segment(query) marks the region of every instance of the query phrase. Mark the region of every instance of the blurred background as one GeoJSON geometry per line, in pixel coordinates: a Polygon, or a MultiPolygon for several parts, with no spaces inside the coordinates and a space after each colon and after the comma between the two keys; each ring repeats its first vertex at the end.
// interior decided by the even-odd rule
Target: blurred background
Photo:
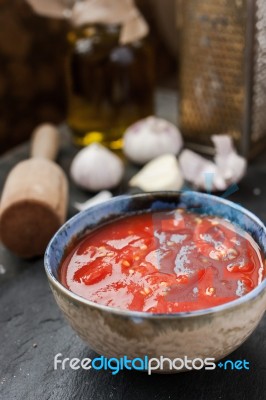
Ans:
{"type": "MultiPolygon", "coordinates": [[[[68,27],[65,21],[53,18],[42,17],[33,12],[25,0],[0,0],[0,142],[0,154],[29,138],[34,127],[40,122],[47,121],[58,123],[64,121],[66,114],[66,89],[64,67],[68,49],[66,38],[68,27]]],[[[136,3],[144,15],[150,26],[152,42],[155,50],[156,66],[156,85],[176,90],[178,63],[178,37],[175,8],[175,0],[137,0],[136,3]]]]}

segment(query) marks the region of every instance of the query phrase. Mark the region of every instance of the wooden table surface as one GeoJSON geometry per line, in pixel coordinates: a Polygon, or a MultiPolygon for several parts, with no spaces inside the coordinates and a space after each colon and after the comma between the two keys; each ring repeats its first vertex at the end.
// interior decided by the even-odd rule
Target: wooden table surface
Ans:
{"type": "MultiPolygon", "coordinates": [[[[0,246],[0,400],[54,400],[91,399],[95,400],[116,399],[142,399],[215,400],[219,399],[224,400],[238,399],[245,400],[262,400],[266,398],[266,314],[254,333],[240,348],[227,358],[232,360],[245,359],[250,362],[250,370],[233,371],[218,369],[211,371],[199,371],[170,375],[157,375],[149,376],[143,372],[124,371],[114,375],[109,371],[80,370],[76,371],[70,369],[54,371],[53,366],[54,356],[59,352],[65,357],[92,358],[96,356],[77,336],[67,324],[54,301],[45,276],[42,258],[29,261],[22,261],[0,246]]],[[[264,154],[249,166],[247,175],[241,183],[237,192],[229,197],[256,213],[266,223],[266,160],[264,154]]],[[[0,189],[1,191],[7,173],[18,161],[27,157],[29,148],[26,144],[1,157],[0,162],[0,189]]],[[[62,149],[58,161],[67,173],[72,158],[76,151],[70,143],[68,135],[64,129],[62,149]]],[[[86,200],[89,196],[71,184],[70,195],[69,217],[74,214],[73,202],[86,200]]],[[[134,167],[128,166],[126,179],[115,194],[127,192],[126,180],[136,171],[134,167]]]]}

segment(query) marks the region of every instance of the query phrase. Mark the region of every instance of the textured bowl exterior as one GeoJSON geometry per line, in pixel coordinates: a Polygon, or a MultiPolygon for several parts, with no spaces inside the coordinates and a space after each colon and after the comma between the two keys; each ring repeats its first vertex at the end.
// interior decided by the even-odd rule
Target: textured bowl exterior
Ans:
{"type": "MultiPolygon", "coordinates": [[[[127,213],[143,210],[171,210],[180,206],[196,212],[224,217],[237,224],[250,233],[261,247],[265,256],[266,242],[266,231],[264,225],[252,214],[236,204],[214,196],[190,192],[179,193],[171,192],[119,197],[80,213],[65,224],[54,237],[48,246],[45,257],[45,266],[48,278],[56,301],[69,323],[82,339],[88,343],[90,347],[98,353],[107,357],[122,357],[126,355],[130,358],[149,356],[150,358],[163,356],[171,359],[188,357],[192,359],[210,357],[218,360],[229,354],[239,347],[254,330],[264,314],[266,307],[266,284],[265,280],[251,292],[238,300],[206,310],[191,312],[171,314],[157,314],[125,311],[93,303],[74,294],[60,284],[57,276],[58,268],[64,254],[64,250],[71,241],[98,226],[102,223],[127,213]]],[[[166,369],[162,372],[168,372],[166,363],[166,369]]]]}

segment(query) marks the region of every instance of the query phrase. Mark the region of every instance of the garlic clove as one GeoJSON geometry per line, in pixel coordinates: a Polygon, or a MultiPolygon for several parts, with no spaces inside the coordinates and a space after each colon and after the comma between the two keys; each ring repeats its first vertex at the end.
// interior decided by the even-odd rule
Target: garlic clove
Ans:
{"type": "Polygon", "coordinates": [[[86,201],[82,203],[76,202],[75,201],[74,206],[77,210],[82,211],[87,209],[93,206],[104,202],[112,198],[112,193],[108,191],[105,190],[98,193],[98,194],[86,201]]]}
{"type": "Polygon", "coordinates": [[[157,118],[152,116],[137,122],[127,129],[124,135],[124,145],[123,149],[126,156],[135,163],[142,165],[163,154],[172,154],[177,155],[182,147],[183,145],[183,140],[180,132],[175,125],[163,119],[157,118]]]}
{"type": "Polygon", "coordinates": [[[208,160],[196,153],[187,149],[183,150],[179,158],[180,166],[185,180],[195,185],[196,188],[204,190],[225,190],[227,186],[224,178],[220,172],[216,164],[208,160]]]}
{"type": "Polygon", "coordinates": [[[232,138],[227,135],[213,135],[212,140],[215,146],[216,155],[214,159],[217,166],[223,175],[228,185],[239,182],[245,174],[247,166],[247,162],[246,159],[238,155],[234,147],[232,138]]]}
{"type": "Polygon", "coordinates": [[[227,135],[213,135],[212,138],[215,148],[216,154],[214,158],[214,162],[210,161],[194,152],[189,150],[184,150],[179,157],[180,166],[184,176],[185,180],[193,184],[196,188],[209,191],[222,191],[227,189],[231,184],[240,182],[246,171],[247,163],[245,159],[237,154],[231,137],[227,135]]]}
{"type": "Polygon", "coordinates": [[[143,167],[140,172],[135,175],[130,181],[129,184],[132,187],[138,187],[144,191],[149,192],[149,191],[172,190],[180,190],[183,184],[183,178],[181,173],[179,167],[177,160],[175,156],[171,154],[167,154],[156,158],[143,167]]]}
{"type": "Polygon", "coordinates": [[[120,158],[109,150],[98,143],[95,143],[81,150],[75,157],[72,162],[70,170],[70,175],[75,183],[82,188],[94,192],[106,189],[110,189],[116,187],[122,180],[124,172],[124,165],[120,158]]]}
{"type": "Polygon", "coordinates": [[[231,137],[227,135],[212,135],[211,139],[214,144],[216,153],[222,156],[226,156],[228,154],[235,152],[233,145],[233,143],[231,137]]]}

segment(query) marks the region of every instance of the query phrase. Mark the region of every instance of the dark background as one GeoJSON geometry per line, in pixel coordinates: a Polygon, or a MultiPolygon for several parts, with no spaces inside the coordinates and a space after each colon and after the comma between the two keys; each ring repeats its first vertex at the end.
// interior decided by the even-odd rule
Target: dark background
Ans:
{"type": "MultiPolygon", "coordinates": [[[[25,0],[0,0],[0,154],[15,145],[22,142],[29,137],[33,129],[38,123],[46,121],[58,123],[64,120],[67,107],[64,67],[68,51],[66,36],[69,25],[64,21],[42,17],[35,15],[25,0]]],[[[175,84],[176,60],[171,42],[171,35],[175,38],[175,0],[164,0],[163,12],[161,12],[161,0],[136,0],[151,26],[151,34],[156,56],[156,63],[157,83],[167,82],[169,76],[173,77],[170,84],[175,84]]]]}

